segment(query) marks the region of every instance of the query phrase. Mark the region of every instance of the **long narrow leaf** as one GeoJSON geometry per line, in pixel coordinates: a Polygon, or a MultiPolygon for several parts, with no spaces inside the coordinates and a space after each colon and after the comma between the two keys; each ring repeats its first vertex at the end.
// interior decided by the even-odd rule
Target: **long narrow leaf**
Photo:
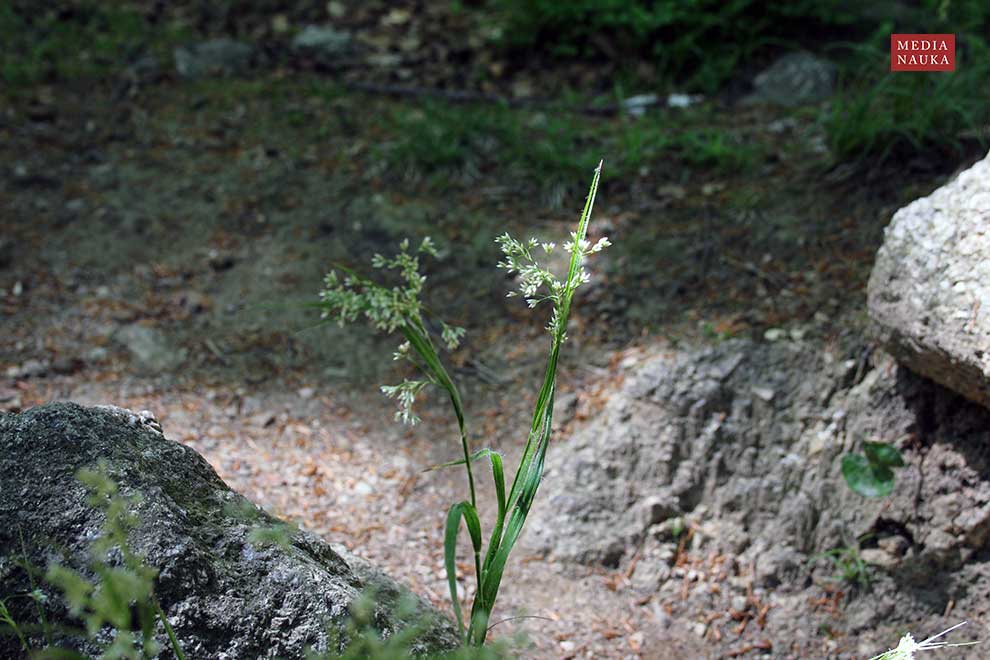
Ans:
{"type": "Polygon", "coordinates": [[[429,335],[421,323],[412,319],[402,327],[402,331],[411,345],[422,358],[440,385],[447,391],[457,419],[468,479],[472,507],[476,505],[476,496],[469,443],[465,429],[465,424],[463,406],[459,392],[445,369],[429,339],[429,335]]]}
{"type": "Polygon", "coordinates": [[[477,564],[481,546],[481,535],[480,521],[474,506],[465,501],[454,504],[449,510],[446,523],[444,543],[445,557],[445,566],[451,598],[459,630],[463,633],[463,617],[457,593],[456,570],[456,546],[461,518],[463,518],[471,539],[477,564]]]}
{"type": "MultiPolygon", "coordinates": [[[[501,455],[496,451],[490,448],[484,448],[474,452],[471,456],[471,460],[476,461],[485,457],[498,457],[491,460],[498,460],[501,471],[501,455]]],[[[458,459],[424,468],[422,472],[431,472],[446,468],[465,464],[465,458],[458,459]]],[[[504,482],[503,489],[504,491],[504,482]]]]}
{"type": "MultiPolygon", "coordinates": [[[[470,644],[483,645],[487,634],[487,622],[494,605],[508,558],[522,531],[543,475],[545,457],[551,434],[557,368],[573,295],[584,254],[584,242],[601,175],[602,163],[598,164],[574,238],[565,286],[559,305],[559,322],[553,337],[542,384],[535,407],[530,432],[505,505],[511,512],[503,533],[504,516],[500,515],[492,536],[479,582],[479,591],[474,604],[468,635],[470,644]]],[[[501,512],[507,510],[500,505],[501,512]]]]}
{"type": "Polygon", "coordinates": [[[574,239],[564,292],[560,307],[560,315],[559,334],[552,339],[552,345],[545,372],[544,381],[539,394],[530,433],[523,454],[519,469],[516,474],[508,499],[510,508],[515,498],[520,476],[527,471],[532,457],[534,436],[539,436],[539,430],[544,422],[548,408],[552,411],[556,372],[560,347],[567,324],[574,287],[575,278],[580,267],[582,254],[581,245],[585,238],[600,180],[603,163],[598,163],[574,239]]]}
{"type": "Polygon", "coordinates": [[[163,625],[170,642],[171,648],[176,657],[176,660],[186,660],[186,659],[176,635],[157,599],[153,599],[153,603],[158,617],[163,625]]]}
{"type": "Polygon", "coordinates": [[[496,494],[498,506],[497,519],[490,538],[479,582],[484,582],[491,561],[500,546],[501,542],[506,512],[506,502],[504,472],[501,456],[494,452],[489,453],[496,490],[496,494]]]}

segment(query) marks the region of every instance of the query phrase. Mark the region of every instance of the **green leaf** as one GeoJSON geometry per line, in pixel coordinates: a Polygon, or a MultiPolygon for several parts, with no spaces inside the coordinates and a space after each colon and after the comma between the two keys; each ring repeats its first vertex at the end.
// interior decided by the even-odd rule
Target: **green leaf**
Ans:
{"type": "Polygon", "coordinates": [[[872,464],[865,456],[858,454],[847,454],[843,457],[841,467],[843,476],[851,490],[865,497],[876,498],[885,497],[892,492],[894,484],[894,473],[886,466],[872,464]]]}
{"type": "Polygon", "coordinates": [[[80,574],[73,570],[59,564],[53,564],[49,567],[46,577],[46,581],[62,590],[73,614],[78,617],[86,607],[93,588],[80,574]]]}
{"type": "Polygon", "coordinates": [[[904,467],[905,463],[899,450],[895,447],[887,443],[879,442],[864,442],[864,452],[870,463],[876,466],[882,466],[890,468],[904,467]]]}
{"type": "Polygon", "coordinates": [[[186,658],[175,633],[168,620],[157,599],[153,599],[153,603],[158,617],[162,624],[168,636],[172,650],[175,655],[177,660],[186,660],[186,658]]]}
{"type": "MultiPolygon", "coordinates": [[[[493,457],[493,461],[496,458],[501,466],[501,455],[497,452],[489,448],[484,448],[474,452],[471,456],[471,460],[475,461],[487,456],[493,457]]],[[[458,459],[424,468],[422,472],[427,472],[436,471],[444,468],[462,465],[466,463],[464,458],[458,459]]]]}
{"type": "Polygon", "coordinates": [[[119,629],[129,629],[132,621],[131,605],[136,602],[141,604],[151,597],[151,584],[133,571],[120,567],[115,567],[103,571],[100,588],[96,590],[91,599],[90,606],[94,612],[119,629]]]}
{"type": "Polygon", "coordinates": [[[446,525],[444,542],[445,566],[451,598],[459,630],[463,635],[463,616],[457,595],[456,582],[456,544],[462,516],[471,538],[477,565],[481,547],[481,533],[480,522],[475,507],[465,501],[454,504],[449,510],[446,525]]]}

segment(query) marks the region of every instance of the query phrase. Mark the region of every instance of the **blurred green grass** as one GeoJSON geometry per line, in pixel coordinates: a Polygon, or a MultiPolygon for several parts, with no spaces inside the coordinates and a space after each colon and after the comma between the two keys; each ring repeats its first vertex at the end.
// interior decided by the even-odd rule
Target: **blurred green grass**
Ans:
{"type": "Polygon", "coordinates": [[[754,167],[765,157],[765,147],[744,141],[733,130],[717,126],[705,110],[688,115],[674,112],[640,120],[625,117],[592,120],[575,111],[524,110],[495,105],[454,106],[428,102],[417,107],[398,106],[385,122],[387,137],[376,146],[376,155],[390,172],[443,188],[458,182],[480,181],[497,168],[523,178],[532,177],[544,190],[567,185],[581,173],[593,169],[601,158],[607,157],[611,176],[634,177],[644,168],[682,164],[729,173],[754,167]]]}
{"type": "MultiPolygon", "coordinates": [[[[865,6],[841,0],[787,2],[769,7],[755,0],[681,2],[632,0],[579,0],[564,4],[549,0],[489,0],[457,4],[456,11],[484,14],[502,35],[499,43],[506,56],[524,51],[527,58],[572,59],[594,66],[615,65],[617,98],[624,89],[690,88],[713,93],[752,75],[750,68],[785,50],[813,47],[838,63],[841,72],[838,93],[816,112],[833,163],[862,165],[920,156],[934,162],[949,162],[986,148],[990,108],[983,93],[990,81],[990,3],[971,0],[922,0],[915,5],[887,2],[865,6]],[[957,72],[936,74],[888,73],[887,39],[892,31],[956,32],[959,48],[957,72]],[[649,62],[661,82],[631,77],[623,70],[636,62],[649,62]]],[[[398,103],[374,127],[374,168],[440,189],[480,181],[497,169],[534,181],[553,198],[563,199],[573,181],[607,155],[611,174],[629,178],[646,169],[679,165],[727,174],[753,170],[766,158],[769,147],[743,138],[715,103],[680,114],[661,112],[641,121],[623,118],[590,122],[575,109],[604,99],[564,93],[555,108],[531,109],[492,105],[453,105],[440,102],[398,103]]],[[[174,17],[153,19],[143,4],[78,0],[40,5],[22,0],[0,3],[0,79],[8,93],[17,94],[39,85],[112,75],[146,54],[170,61],[173,46],[198,38],[193,28],[174,17]]],[[[279,96],[280,85],[260,79],[215,81],[231,95],[265,93],[273,103],[291,101],[292,92],[279,96]]],[[[313,112],[293,107],[281,115],[301,130],[312,124],[313,112]]],[[[344,91],[330,82],[311,86],[330,103],[344,91]]],[[[276,11],[266,5],[243,9],[258,14],[276,11]]],[[[259,131],[281,119],[258,118],[259,131]]]]}
{"type": "Polygon", "coordinates": [[[160,26],[151,26],[143,14],[135,9],[112,2],[32,3],[11,1],[0,4],[0,79],[10,88],[15,90],[40,83],[102,75],[121,69],[136,55],[163,52],[171,45],[189,37],[191,33],[179,23],[160,26]]]}

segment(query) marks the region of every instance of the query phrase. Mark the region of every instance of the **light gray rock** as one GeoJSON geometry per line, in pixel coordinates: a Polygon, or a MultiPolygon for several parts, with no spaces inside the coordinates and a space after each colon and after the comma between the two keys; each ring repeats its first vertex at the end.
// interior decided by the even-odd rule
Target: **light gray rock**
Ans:
{"type": "MultiPolygon", "coordinates": [[[[622,387],[610,395],[603,411],[568,439],[557,441],[548,454],[547,475],[531,514],[524,542],[533,552],[580,563],[626,568],[654,558],[664,544],[680,544],[689,528],[692,535],[685,548],[696,557],[728,556],[746,570],[737,579],[769,593],[766,602],[787,615],[770,619],[765,635],[811,646],[820,643],[807,637],[815,626],[803,625],[821,613],[785,607],[785,595],[815,580],[833,580],[838,570],[829,560],[811,560],[822,552],[851,545],[868,533],[868,545],[890,555],[866,554],[880,566],[869,568],[875,584],[883,588],[877,607],[890,608],[886,624],[938,629],[946,603],[954,599],[957,613],[982,611],[990,602],[990,590],[971,591],[972,580],[990,579],[990,556],[986,551],[990,521],[990,412],[905,368],[858,337],[846,336],[837,345],[816,340],[761,342],[731,340],[710,348],[667,350],[628,373],[622,387]],[[887,499],[864,499],[847,487],[841,474],[841,457],[871,439],[900,447],[908,466],[897,471],[894,493],[887,499]]],[[[714,605],[691,591],[680,613],[687,619],[726,605],[714,605]]],[[[673,577],[657,594],[680,602],[683,584],[673,577]]],[[[665,576],[644,573],[636,587],[644,589],[665,576]]],[[[806,587],[803,603],[816,597],[818,587],[806,587]]]]}
{"type": "Polygon", "coordinates": [[[193,79],[214,76],[230,76],[244,73],[250,66],[255,51],[251,45],[225,38],[219,38],[196,44],[178,47],[173,51],[176,71],[183,78],[193,79]]]}
{"type": "Polygon", "coordinates": [[[752,103],[769,103],[784,106],[794,106],[818,102],[828,99],[834,91],[837,69],[835,65],[810,53],[801,51],[783,56],[754,78],[754,92],[745,100],[752,103]]]}
{"type": "MultiPolygon", "coordinates": [[[[290,529],[284,546],[253,541],[252,531],[282,524],[227,487],[203,458],[190,448],[165,438],[153,414],[110,407],[85,408],[69,402],[40,406],[19,414],[0,414],[0,597],[31,592],[30,580],[21,566],[24,559],[43,570],[55,558],[75,569],[88,573],[89,549],[101,530],[105,514],[89,506],[87,489],[74,477],[79,469],[105,463],[109,477],[118,484],[121,494],[141,496],[132,511],[139,522],[129,535],[129,545],[158,571],[156,594],[188,658],[302,658],[307,647],[326,651],[332,631],[341,631],[350,604],[365,589],[375,592],[374,622],[387,635],[411,621],[428,624],[412,648],[423,652],[451,648],[456,642],[452,625],[422,601],[414,599],[416,611],[400,616],[396,604],[406,592],[373,567],[307,533],[290,529]]],[[[59,626],[73,624],[59,593],[45,587],[47,617],[59,626]]],[[[37,620],[30,598],[6,598],[15,620],[28,623],[37,620]]],[[[1,635],[0,658],[20,657],[16,637],[1,635]]],[[[97,651],[84,641],[64,636],[60,642],[92,656],[97,651]]],[[[157,630],[159,642],[169,648],[162,629],[157,630]]]]}
{"type": "Polygon", "coordinates": [[[308,25],[293,38],[292,43],[293,49],[302,54],[311,57],[323,65],[330,66],[348,56],[352,53],[353,38],[350,32],[339,30],[326,26],[308,25]]]}
{"type": "Polygon", "coordinates": [[[140,368],[154,373],[171,372],[175,370],[185,361],[187,353],[185,349],[175,347],[171,341],[160,331],[154,328],[138,324],[132,324],[122,328],[114,334],[114,338],[128,349],[137,364],[140,368]]]}
{"type": "Polygon", "coordinates": [[[869,313],[877,325],[886,348],[906,366],[990,408],[990,160],[989,156],[928,196],[917,200],[895,213],[878,254],[868,286],[869,313]]]}

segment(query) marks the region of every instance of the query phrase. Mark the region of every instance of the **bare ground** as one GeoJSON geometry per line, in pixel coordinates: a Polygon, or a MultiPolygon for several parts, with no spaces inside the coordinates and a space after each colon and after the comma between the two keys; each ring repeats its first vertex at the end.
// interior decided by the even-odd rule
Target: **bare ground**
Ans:
{"type": "MultiPolygon", "coordinates": [[[[454,458],[458,447],[442,401],[425,401],[422,426],[399,428],[373,383],[398,378],[386,370],[391,344],[374,341],[364,330],[304,329],[315,320],[295,304],[313,299],[330,259],[361,261],[407,234],[435,233],[446,239],[447,257],[430,270],[438,298],[470,332],[469,349],[450,357],[465,386],[478,443],[505,450],[512,464],[542,369],[542,322],[503,301],[504,281],[491,275],[491,238],[506,227],[562,238],[575,218],[579,197],[559,208],[539,202],[539,189],[508,195],[502,188],[467,185],[439,195],[373,169],[375,132],[317,134],[279,121],[281,107],[257,93],[228,101],[222,91],[169,83],[121,100],[98,88],[58,88],[12,104],[0,122],[0,159],[5,176],[0,188],[0,284],[4,331],[0,337],[0,405],[12,410],[60,399],[152,410],[169,437],[199,450],[232,487],[266,508],[368,558],[446,610],[441,527],[447,506],[466,495],[463,473],[456,469],[424,473],[422,468],[454,458]],[[120,329],[132,325],[158,328],[181,358],[164,374],[142,365],[120,340],[120,329]],[[455,245],[466,240],[480,246],[462,254],[455,245]]],[[[690,172],[676,183],[686,197],[671,195],[666,171],[632,182],[606,182],[597,215],[618,247],[579,305],[561,374],[561,437],[597,411],[610,387],[641,348],[701,335],[753,334],[794,322],[814,323],[824,335],[842,310],[856,310],[880,230],[896,204],[933,185],[930,174],[895,188],[874,182],[827,181],[798,162],[777,159],[754,176],[690,172]],[[757,185],[761,196],[739,203],[757,185]]],[[[672,619],[662,605],[629,589],[630,565],[594,570],[520,552],[510,564],[495,619],[530,616],[495,627],[496,637],[525,636],[522,657],[702,657],[708,654],[692,620],[672,619]]],[[[349,96],[334,100],[328,113],[383,113],[382,99],[349,96]]],[[[729,112],[725,118],[764,136],[765,117],[729,112]]],[[[750,658],[767,651],[756,636],[736,649],[750,658]]],[[[290,91],[284,104],[310,107],[306,91],[290,91]]],[[[472,586],[467,564],[461,585],[469,598],[472,586]]]]}

